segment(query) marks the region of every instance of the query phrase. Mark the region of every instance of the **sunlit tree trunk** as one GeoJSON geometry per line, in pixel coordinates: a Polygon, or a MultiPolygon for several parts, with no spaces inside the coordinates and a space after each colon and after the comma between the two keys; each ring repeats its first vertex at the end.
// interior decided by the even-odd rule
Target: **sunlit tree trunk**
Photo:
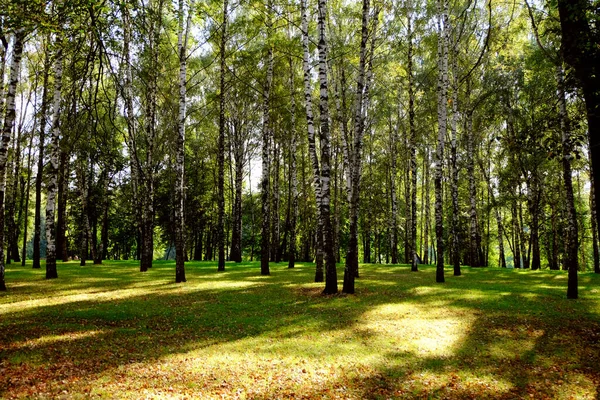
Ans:
{"type": "Polygon", "coordinates": [[[189,31],[191,26],[192,10],[192,4],[190,4],[187,13],[187,18],[185,15],[185,9],[184,0],[179,0],[179,9],[178,22],[179,26],[178,33],[179,75],[179,98],[178,131],[176,142],[176,159],[175,168],[176,174],[175,197],[175,236],[176,258],[176,272],[175,277],[176,283],[186,282],[185,269],[185,210],[184,206],[185,200],[185,130],[186,114],[187,44],[189,31]]]}
{"type": "Polygon", "coordinates": [[[444,249],[443,226],[443,193],[442,186],[444,149],[445,139],[447,128],[447,99],[448,77],[448,4],[447,0],[437,0],[438,20],[438,74],[437,97],[438,131],[438,141],[435,162],[435,216],[437,251],[436,282],[440,283],[445,282],[444,273],[444,249]]]}
{"type": "MultiPolygon", "coordinates": [[[[58,49],[54,63],[54,85],[53,106],[51,130],[51,142],[49,148],[50,161],[49,166],[49,178],[47,186],[46,221],[46,238],[47,242],[46,257],[46,279],[58,278],[56,265],[55,226],[55,217],[57,182],[57,174],[59,165],[60,145],[60,110],[63,67],[63,54],[62,49],[58,49]]],[[[60,43],[57,37],[56,43],[60,43]]]]}
{"type": "Polygon", "coordinates": [[[316,201],[317,225],[317,233],[315,243],[315,259],[316,263],[315,282],[324,282],[324,272],[322,251],[323,233],[323,219],[321,213],[322,196],[321,193],[321,172],[318,157],[316,152],[315,133],[312,98],[311,73],[309,58],[308,18],[307,14],[306,0],[301,0],[302,16],[302,35],[303,57],[303,69],[305,108],[308,138],[308,146],[309,154],[313,171],[313,183],[316,201]]]}
{"type": "Polygon", "coordinates": [[[22,29],[18,29],[15,34],[10,72],[10,78],[6,98],[6,105],[0,140],[0,291],[6,291],[5,276],[4,249],[5,226],[4,222],[5,214],[4,202],[6,182],[6,172],[9,145],[16,115],[15,104],[16,91],[20,75],[21,61],[23,49],[24,32],[22,29]]]}
{"type": "Polygon", "coordinates": [[[366,128],[366,115],[369,105],[369,93],[372,76],[372,62],[379,8],[375,11],[373,21],[372,29],[369,29],[369,22],[370,0],[363,0],[362,7],[361,41],[360,48],[359,63],[354,110],[354,124],[352,145],[348,144],[349,152],[349,170],[351,186],[349,192],[349,210],[350,234],[344,276],[343,292],[351,294],[355,292],[355,279],[358,275],[358,223],[360,200],[360,182],[362,167],[362,155],[363,139],[366,128]],[[370,55],[367,46],[370,34],[371,44],[370,55]]]}
{"type": "Polygon", "coordinates": [[[328,91],[328,62],[327,64],[328,50],[325,32],[326,18],[327,0],[318,0],[318,52],[319,60],[318,64],[320,93],[319,112],[320,125],[319,134],[321,153],[321,193],[322,197],[321,206],[321,218],[323,222],[323,250],[325,262],[325,283],[324,294],[331,294],[338,293],[336,263],[334,251],[334,236],[331,222],[330,207],[330,141],[328,91]]]}
{"type": "Polygon", "coordinates": [[[451,139],[450,144],[450,187],[452,206],[450,239],[451,237],[451,261],[453,266],[454,276],[461,276],[460,261],[460,256],[458,230],[459,205],[458,202],[458,178],[457,151],[457,127],[459,114],[458,113],[458,92],[459,88],[458,69],[458,48],[457,37],[453,37],[451,65],[452,73],[452,95],[451,99],[452,107],[452,112],[450,122],[451,139]]]}

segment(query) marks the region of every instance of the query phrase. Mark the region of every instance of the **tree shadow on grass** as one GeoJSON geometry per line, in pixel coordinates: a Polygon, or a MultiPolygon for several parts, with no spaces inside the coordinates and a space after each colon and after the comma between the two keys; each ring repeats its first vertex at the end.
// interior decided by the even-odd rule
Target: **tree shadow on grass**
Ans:
{"type": "MultiPolygon", "coordinates": [[[[159,284],[128,281],[123,290],[138,288],[144,293],[132,292],[130,296],[83,300],[7,313],[0,323],[0,397],[57,395],[64,391],[83,394],[102,379],[124,380],[133,392],[140,389],[141,382],[131,384],[132,374],[160,376],[160,364],[179,355],[196,361],[200,367],[169,365],[200,386],[188,386],[169,375],[157,384],[187,393],[216,394],[220,391],[232,395],[243,389],[252,398],[295,397],[361,398],[430,396],[436,398],[514,398],[538,394],[552,398],[577,390],[569,385],[571,379],[583,380],[586,386],[600,381],[594,366],[598,366],[598,343],[592,334],[598,331],[597,296],[592,309],[585,301],[563,302],[560,284],[554,284],[543,291],[510,280],[499,285],[481,284],[483,274],[467,269],[465,276],[440,285],[433,283],[433,268],[413,275],[403,267],[363,267],[358,296],[321,297],[321,286],[310,283],[313,267],[309,265],[288,273],[275,267],[273,276],[255,280],[254,266],[244,266],[221,273],[192,265],[188,269],[188,285],[159,284]],[[264,369],[251,383],[252,370],[264,368],[265,360],[285,359],[287,371],[290,358],[309,361],[308,365],[330,366],[325,372],[297,372],[304,384],[281,378],[278,386],[256,384],[274,374],[264,369]],[[247,362],[233,377],[222,371],[217,379],[208,359],[217,357],[213,351],[247,362]],[[408,347],[403,343],[450,332],[457,338],[447,343],[438,338],[445,348],[429,350],[430,342],[408,347]],[[222,377],[234,382],[223,387],[222,377]],[[547,310],[542,303],[552,304],[553,310],[547,310]],[[430,326],[432,331],[417,332],[430,326]],[[506,291],[511,301],[503,299],[506,291]],[[415,332],[415,337],[402,337],[415,332]]],[[[172,269],[151,271],[162,280],[172,269]]],[[[119,292],[111,283],[106,290],[119,292]]]]}

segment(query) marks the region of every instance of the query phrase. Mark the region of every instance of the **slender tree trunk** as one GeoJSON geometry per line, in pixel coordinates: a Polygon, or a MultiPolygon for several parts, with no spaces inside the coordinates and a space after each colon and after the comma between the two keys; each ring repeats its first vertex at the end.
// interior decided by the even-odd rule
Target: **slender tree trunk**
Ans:
{"type": "Polygon", "coordinates": [[[556,70],[558,86],[559,116],[562,135],[562,158],[564,183],[566,194],[567,224],[566,228],[567,232],[567,246],[566,264],[568,271],[568,280],[567,299],[578,299],[578,235],[577,216],[575,206],[572,182],[571,156],[572,147],[569,122],[566,108],[566,104],[564,84],[564,75],[562,65],[558,65],[556,70]]]}
{"type": "MultiPolygon", "coordinates": [[[[22,250],[21,265],[25,266],[26,262],[27,250],[28,228],[29,214],[29,210],[30,190],[31,186],[32,164],[32,153],[34,133],[36,131],[38,120],[36,116],[34,116],[34,122],[29,144],[28,148],[27,167],[27,176],[26,180],[25,201],[24,211],[23,230],[23,239],[22,250]]],[[[37,95],[35,100],[33,104],[37,104],[37,95]]]]}
{"type": "MultiPolygon", "coordinates": [[[[63,56],[62,49],[58,49],[56,56],[54,74],[53,118],[52,119],[51,132],[52,138],[49,150],[50,155],[49,172],[49,181],[47,187],[46,220],[46,237],[47,241],[46,260],[46,279],[58,278],[56,265],[55,226],[55,208],[57,187],[57,178],[60,150],[60,109],[62,82],[63,66],[63,56]]],[[[57,39],[57,44],[59,43],[59,39],[57,39]]]]}
{"type": "MultiPolygon", "coordinates": [[[[262,222],[261,245],[261,275],[270,275],[269,265],[270,245],[270,205],[270,148],[273,135],[270,118],[270,106],[274,63],[273,46],[269,42],[268,47],[266,65],[267,63],[266,80],[263,92],[263,114],[262,137],[262,175],[261,186],[262,214],[263,218],[262,222]]],[[[270,10],[273,3],[269,0],[268,8],[267,31],[268,38],[271,37],[272,24],[270,10]]]]}
{"type": "Polygon", "coordinates": [[[392,264],[398,264],[398,203],[396,191],[397,160],[396,146],[398,126],[400,122],[399,120],[396,127],[390,127],[390,183],[391,211],[390,228],[391,232],[390,236],[391,242],[391,260],[392,264]]]}
{"type": "Polygon", "coordinates": [[[38,158],[35,187],[35,203],[34,226],[33,251],[32,268],[36,269],[40,269],[41,247],[41,206],[42,202],[41,198],[42,190],[44,162],[45,138],[45,133],[47,122],[47,111],[49,98],[48,87],[48,82],[50,67],[50,51],[47,49],[44,61],[44,70],[42,96],[42,100],[39,123],[39,137],[38,158]]]}
{"type": "Polygon", "coordinates": [[[244,161],[245,157],[244,152],[243,126],[237,126],[235,123],[233,127],[234,133],[233,148],[235,167],[235,173],[233,211],[233,223],[231,247],[230,258],[233,262],[242,262],[242,208],[244,161]]]}
{"type": "Polygon", "coordinates": [[[273,188],[272,192],[271,217],[271,258],[275,263],[279,263],[280,229],[279,209],[280,201],[279,183],[280,163],[280,146],[274,139],[273,150],[273,167],[271,171],[273,188]]]}
{"type": "Polygon", "coordinates": [[[445,282],[444,273],[444,249],[443,226],[443,197],[442,183],[444,151],[444,145],[447,127],[447,98],[448,76],[448,0],[437,0],[438,16],[438,75],[437,98],[438,102],[437,106],[438,118],[438,142],[435,163],[435,210],[437,253],[436,259],[437,263],[436,270],[436,282],[440,283],[445,282]]]}
{"type": "Polygon", "coordinates": [[[350,235],[344,277],[343,292],[351,294],[355,292],[355,279],[358,275],[358,241],[352,238],[358,238],[358,223],[360,200],[360,180],[362,168],[362,150],[364,133],[366,129],[366,115],[369,105],[369,93],[372,76],[372,62],[379,9],[375,10],[371,32],[369,28],[369,22],[370,0],[363,0],[362,7],[361,41],[355,103],[354,108],[354,135],[349,163],[351,179],[350,199],[349,203],[350,235]],[[370,33],[372,41],[369,55],[367,45],[370,33]]]}
{"type": "Polygon", "coordinates": [[[321,192],[322,196],[321,209],[321,216],[323,223],[323,249],[325,261],[325,286],[323,294],[334,294],[338,292],[337,283],[337,278],[336,263],[334,249],[334,236],[331,222],[330,207],[330,142],[329,119],[328,89],[327,46],[325,31],[327,0],[318,0],[318,33],[319,77],[320,95],[319,112],[320,126],[319,135],[321,150],[321,192]]]}
{"type": "Polygon", "coordinates": [[[109,190],[110,180],[109,171],[107,170],[104,174],[103,196],[102,203],[102,212],[101,233],[100,246],[93,264],[102,264],[103,260],[108,259],[108,242],[109,220],[109,207],[110,203],[109,198],[109,190]]]}
{"type": "Polygon", "coordinates": [[[68,192],[69,181],[68,176],[68,160],[67,153],[61,150],[58,177],[58,186],[57,227],[56,247],[57,251],[57,259],[61,258],[64,262],[68,260],[66,237],[66,211],[68,192]]]}
{"type": "Polygon", "coordinates": [[[176,162],[175,166],[176,174],[175,197],[175,236],[176,258],[176,272],[175,277],[176,283],[186,282],[185,269],[185,209],[184,205],[185,201],[185,131],[186,109],[187,49],[188,34],[191,26],[192,10],[192,4],[190,4],[187,13],[187,18],[185,18],[185,9],[184,0],[179,0],[179,11],[178,20],[179,24],[178,37],[179,69],[179,99],[178,132],[176,143],[176,162]]]}
{"type": "Polygon", "coordinates": [[[596,204],[594,183],[593,172],[590,162],[590,185],[591,183],[590,196],[591,224],[592,236],[594,260],[594,272],[600,275],[600,254],[598,242],[598,225],[596,215],[596,204]]]}
{"type": "Polygon", "coordinates": [[[225,229],[224,220],[225,210],[224,187],[224,170],[225,148],[225,100],[226,92],[225,84],[226,62],[227,20],[227,13],[228,1],[224,0],[223,5],[223,16],[220,46],[220,83],[219,106],[219,129],[217,157],[218,161],[218,194],[217,198],[218,208],[218,228],[217,232],[218,236],[217,240],[218,254],[218,271],[225,271],[225,240],[224,235],[225,229]]]}
{"type": "Polygon", "coordinates": [[[458,178],[457,151],[457,126],[459,114],[458,113],[458,92],[459,88],[458,69],[458,59],[457,38],[453,38],[451,64],[452,72],[452,113],[450,121],[451,140],[450,143],[450,184],[450,188],[452,204],[451,223],[451,259],[453,267],[454,276],[461,276],[460,261],[459,238],[459,223],[458,219],[459,215],[458,192],[458,178]]]}
{"type": "Polygon", "coordinates": [[[512,211],[513,233],[513,256],[514,268],[519,269],[521,268],[521,262],[520,239],[520,230],[518,218],[517,207],[517,200],[515,199],[512,205],[512,211]]]}
{"type": "Polygon", "coordinates": [[[322,252],[323,232],[323,218],[321,212],[322,197],[321,190],[321,172],[316,151],[312,97],[311,74],[309,59],[308,19],[307,15],[306,0],[301,0],[302,16],[302,35],[303,57],[303,68],[305,108],[307,124],[308,142],[308,146],[309,154],[313,171],[313,184],[315,193],[317,221],[317,237],[315,243],[315,259],[316,263],[315,282],[324,282],[324,273],[322,252]]]}
{"type": "Polygon", "coordinates": [[[416,148],[417,134],[415,124],[415,113],[414,104],[415,100],[414,87],[413,60],[413,38],[411,1],[407,2],[407,26],[408,58],[407,68],[408,82],[409,106],[409,157],[410,155],[409,163],[410,175],[411,179],[409,183],[410,189],[410,208],[411,212],[410,217],[410,247],[413,251],[410,255],[411,271],[415,272],[418,271],[418,262],[416,237],[417,235],[417,155],[416,148]]]}
{"type": "Polygon", "coordinates": [[[424,250],[424,255],[423,260],[424,264],[430,264],[429,253],[430,220],[430,180],[429,151],[427,148],[425,151],[425,174],[424,178],[425,206],[425,215],[424,250]]]}
{"type": "Polygon", "coordinates": [[[291,106],[291,123],[290,142],[290,187],[291,191],[290,198],[291,202],[290,221],[289,226],[290,236],[288,260],[288,268],[294,268],[296,256],[296,229],[298,214],[298,188],[297,173],[296,156],[297,148],[296,125],[296,103],[295,99],[294,70],[292,58],[290,56],[290,84],[291,106]]]}
{"type": "Polygon", "coordinates": [[[475,151],[473,125],[473,110],[470,109],[471,84],[471,80],[467,79],[467,91],[466,96],[467,100],[466,109],[468,106],[465,126],[467,137],[467,172],[469,183],[470,215],[470,233],[469,248],[470,258],[469,262],[472,267],[480,267],[482,263],[479,257],[481,240],[480,236],[477,209],[477,190],[474,163],[475,151]]]}
{"type": "Polygon", "coordinates": [[[18,29],[15,34],[12,60],[10,70],[10,78],[6,98],[6,108],[2,128],[0,144],[0,291],[6,291],[5,276],[4,249],[5,224],[4,223],[5,211],[4,202],[6,182],[6,172],[8,154],[8,150],[16,114],[15,103],[16,91],[20,75],[21,61],[23,48],[24,32],[22,29],[18,29]]]}

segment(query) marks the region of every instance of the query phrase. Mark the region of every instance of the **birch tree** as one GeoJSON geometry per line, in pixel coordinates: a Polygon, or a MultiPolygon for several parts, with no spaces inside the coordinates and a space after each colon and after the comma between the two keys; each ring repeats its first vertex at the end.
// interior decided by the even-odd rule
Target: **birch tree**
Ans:
{"type": "Polygon", "coordinates": [[[0,291],[6,291],[5,274],[4,249],[5,233],[5,207],[4,203],[6,184],[8,150],[15,121],[16,112],[15,103],[16,92],[19,81],[23,48],[23,42],[26,32],[22,29],[17,29],[14,34],[14,40],[10,70],[10,75],[6,99],[6,104],[1,133],[0,144],[0,291]]]}
{"type": "Polygon", "coordinates": [[[56,238],[55,219],[57,184],[60,150],[60,127],[62,79],[63,71],[63,58],[62,37],[58,34],[55,42],[56,50],[56,54],[54,62],[54,89],[52,110],[51,137],[51,141],[49,147],[49,181],[47,187],[46,220],[46,238],[47,242],[46,255],[46,279],[53,279],[58,277],[56,262],[56,251],[55,236],[56,238]]]}
{"type": "Polygon", "coordinates": [[[437,253],[436,258],[436,282],[441,283],[445,282],[444,273],[444,249],[443,226],[443,193],[442,186],[444,147],[447,128],[447,100],[448,78],[448,36],[449,32],[448,11],[448,0],[437,0],[438,22],[437,20],[438,34],[438,48],[437,52],[438,72],[437,97],[438,131],[438,139],[437,150],[435,156],[435,175],[434,179],[435,199],[435,216],[437,253]]]}
{"type": "Polygon", "coordinates": [[[178,27],[179,84],[179,104],[178,125],[176,145],[176,162],[175,166],[176,174],[175,197],[175,236],[176,258],[176,283],[186,282],[185,269],[185,223],[184,219],[185,185],[185,133],[186,111],[187,55],[187,50],[188,36],[190,31],[193,6],[193,1],[188,6],[187,15],[186,17],[185,0],[179,0],[178,27]]]}
{"type": "Polygon", "coordinates": [[[273,46],[271,42],[271,33],[272,27],[271,14],[272,2],[268,2],[268,15],[266,23],[267,27],[267,33],[266,80],[263,89],[263,112],[262,135],[262,170],[261,187],[262,215],[263,217],[261,235],[261,275],[270,275],[269,265],[270,245],[270,175],[270,148],[273,135],[270,118],[270,107],[274,62],[273,46]]]}

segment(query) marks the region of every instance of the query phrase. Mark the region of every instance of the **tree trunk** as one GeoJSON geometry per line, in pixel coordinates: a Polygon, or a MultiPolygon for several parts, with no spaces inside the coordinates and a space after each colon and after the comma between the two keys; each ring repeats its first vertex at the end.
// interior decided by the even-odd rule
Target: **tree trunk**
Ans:
{"type": "Polygon", "coordinates": [[[47,111],[49,98],[48,87],[48,82],[50,67],[50,51],[46,50],[44,61],[44,70],[42,96],[42,101],[39,122],[39,131],[38,158],[35,188],[35,203],[34,226],[33,251],[32,268],[36,269],[40,269],[41,248],[40,250],[41,232],[41,201],[44,162],[45,138],[47,111]]]}
{"type": "Polygon", "coordinates": [[[321,150],[321,193],[322,197],[321,206],[321,216],[323,223],[323,250],[325,261],[325,287],[322,294],[334,294],[338,292],[337,283],[337,278],[336,263],[334,249],[334,236],[331,222],[330,207],[330,141],[329,120],[327,50],[327,43],[325,33],[326,14],[327,0],[318,0],[318,33],[319,77],[320,95],[319,112],[320,126],[319,135],[321,150]]]}
{"type": "Polygon", "coordinates": [[[5,211],[4,202],[6,182],[6,172],[8,154],[8,150],[16,114],[15,103],[16,91],[20,75],[21,61],[23,48],[24,32],[22,29],[18,29],[15,34],[12,60],[10,70],[10,77],[6,99],[6,109],[4,117],[4,122],[2,126],[2,134],[0,142],[0,291],[6,291],[5,277],[4,246],[5,226],[4,221],[5,211]]]}
{"type": "Polygon", "coordinates": [[[475,146],[474,142],[473,121],[473,110],[470,109],[471,83],[471,79],[467,79],[467,91],[466,95],[467,99],[466,109],[468,106],[466,123],[465,125],[467,137],[467,172],[469,183],[470,217],[469,264],[473,267],[480,267],[482,263],[479,257],[481,239],[477,211],[477,192],[474,162],[475,153],[474,150],[475,146]]]}
{"type": "Polygon", "coordinates": [[[279,217],[280,195],[279,187],[280,153],[280,145],[274,140],[273,149],[273,167],[271,171],[273,188],[272,192],[271,219],[271,254],[270,259],[277,263],[280,261],[279,257],[280,235],[280,221],[279,217]]]}
{"type": "MultiPolygon", "coordinates": [[[[594,22],[594,14],[597,19],[597,13],[590,12],[590,2],[585,0],[558,0],[557,4],[561,23],[561,48],[565,61],[573,67],[582,89],[586,105],[588,125],[588,134],[590,145],[590,156],[593,173],[595,197],[600,197],[600,143],[600,73],[598,69],[600,64],[600,55],[598,33],[593,29],[598,27],[594,22]]],[[[596,218],[600,218],[600,213],[596,212],[596,218]]]]}
{"type": "MultiPolygon", "coordinates": [[[[261,275],[270,275],[269,263],[270,247],[270,200],[270,147],[273,134],[270,119],[270,106],[274,63],[273,46],[269,42],[266,47],[268,47],[266,65],[267,63],[266,80],[263,90],[263,113],[262,136],[262,175],[261,186],[262,214],[263,218],[262,222],[261,239],[261,275]]],[[[272,24],[270,10],[272,3],[270,0],[268,6],[269,8],[267,22],[267,37],[271,37],[272,24]]]]}
{"type": "Polygon", "coordinates": [[[430,182],[429,150],[425,148],[425,174],[424,178],[425,206],[425,213],[424,242],[424,253],[423,260],[424,264],[430,264],[429,253],[430,220],[430,182]]]}
{"type": "MultiPolygon", "coordinates": [[[[27,173],[25,195],[24,217],[23,224],[23,239],[22,250],[21,265],[25,267],[26,261],[27,249],[28,227],[30,191],[31,186],[32,164],[32,153],[34,133],[36,131],[38,119],[34,115],[34,122],[29,144],[28,148],[27,167],[27,173]]],[[[35,100],[33,104],[37,104],[37,95],[35,100]]]]}
{"type": "Polygon", "coordinates": [[[187,50],[187,44],[189,31],[191,26],[192,10],[192,4],[190,4],[187,13],[187,18],[185,18],[185,11],[184,0],[179,0],[179,10],[178,21],[179,25],[178,34],[179,76],[179,102],[178,125],[178,133],[176,143],[176,161],[175,166],[176,174],[175,197],[175,236],[176,258],[176,272],[175,277],[176,283],[186,282],[185,269],[185,209],[184,205],[185,201],[185,132],[186,110],[187,50]]]}
{"type": "Polygon", "coordinates": [[[438,18],[438,30],[439,34],[438,43],[438,74],[437,97],[438,129],[438,142],[435,161],[435,211],[437,254],[436,259],[437,263],[436,270],[436,282],[441,283],[445,282],[444,273],[444,249],[443,226],[443,197],[442,183],[443,171],[444,145],[447,127],[447,98],[448,76],[448,0],[437,0],[438,18]]]}
{"type": "Polygon", "coordinates": [[[596,217],[596,206],[595,191],[594,184],[593,171],[590,163],[590,182],[591,186],[590,193],[591,226],[592,234],[593,249],[594,259],[594,272],[600,275],[600,254],[598,242],[598,225],[596,217]]]}
{"type": "Polygon", "coordinates": [[[225,98],[226,94],[225,87],[226,59],[227,23],[227,13],[228,1],[224,0],[223,5],[223,17],[220,46],[220,78],[219,111],[219,129],[217,157],[218,161],[218,194],[217,198],[218,208],[218,227],[217,231],[218,263],[218,271],[225,271],[225,240],[224,235],[225,229],[224,220],[225,210],[224,187],[224,170],[225,148],[225,98]]]}
{"type": "Polygon", "coordinates": [[[297,149],[296,126],[296,105],[295,98],[294,71],[292,58],[290,56],[290,84],[291,106],[291,114],[290,151],[290,186],[291,192],[290,196],[291,206],[289,228],[290,236],[289,240],[288,263],[288,268],[294,268],[296,256],[296,229],[298,214],[298,187],[297,174],[296,155],[297,149]]]}
{"type": "Polygon", "coordinates": [[[302,16],[302,29],[303,63],[304,94],[305,98],[305,109],[307,125],[308,141],[308,146],[309,154],[313,171],[313,184],[315,193],[317,221],[317,237],[315,241],[315,259],[316,265],[315,278],[315,282],[324,282],[324,273],[322,252],[323,232],[323,218],[321,212],[322,197],[321,190],[321,173],[318,158],[316,152],[315,133],[312,98],[311,73],[309,61],[309,54],[308,21],[306,5],[306,0],[301,0],[302,16]]]}
{"type": "Polygon", "coordinates": [[[564,84],[564,75],[562,65],[558,65],[556,70],[558,86],[558,95],[559,117],[562,135],[561,139],[562,145],[562,160],[564,184],[566,193],[567,225],[566,227],[567,233],[567,253],[565,262],[568,270],[568,280],[567,299],[578,299],[578,235],[577,216],[575,206],[572,182],[571,159],[572,144],[570,134],[570,126],[567,113],[564,84]]]}
{"type": "MultiPolygon", "coordinates": [[[[63,66],[63,56],[62,49],[59,48],[56,55],[54,74],[53,118],[52,119],[51,132],[52,138],[49,151],[50,155],[49,172],[49,179],[47,187],[46,220],[46,237],[47,241],[46,260],[46,279],[53,279],[58,277],[56,264],[55,229],[55,212],[57,185],[57,179],[60,150],[60,109],[62,82],[63,66]]],[[[59,40],[57,36],[57,45],[59,44],[59,40]]]]}
{"type": "MultiPolygon", "coordinates": [[[[453,266],[454,276],[461,276],[460,261],[459,238],[459,223],[458,219],[459,215],[458,192],[458,178],[457,151],[457,126],[459,114],[458,113],[458,92],[459,88],[458,69],[458,65],[457,36],[453,40],[451,61],[452,75],[452,96],[451,100],[452,106],[452,116],[450,122],[451,139],[450,144],[450,188],[452,204],[451,223],[451,261],[453,266]]],[[[465,109],[469,106],[467,102],[465,109]]],[[[471,152],[470,157],[474,155],[471,152]]]]}
{"type": "Polygon", "coordinates": [[[359,64],[354,109],[354,134],[352,146],[349,152],[350,156],[348,173],[352,175],[349,180],[351,184],[349,199],[350,234],[344,276],[343,293],[353,294],[355,290],[355,279],[358,275],[358,223],[360,200],[360,181],[362,166],[362,150],[364,133],[366,129],[365,125],[366,115],[369,103],[369,91],[372,72],[372,56],[376,34],[376,25],[378,18],[378,8],[373,19],[374,23],[371,32],[369,30],[369,20],[370,0],[363,0],[362,7],[361,41],[360,48],[359,64]],[[370,53],[368,55],[367,45],[370,33],[372,41],[370,53]]]}
{"type": "Polygon", "coordinates": [[[407,2],[407,36],[408,54],[407,73],[408,77],[409,113],[409,165],[411,181],[406,183],[410,185],[410,221],[411,225],[409,230],[410,234],[410,247],[413,251],[410,255],[411,271],[416,272],[418,268],[417,244],[416,240],[417,232],[417,154],[416,150],[417,134],[415,124],[415,113],[414,104],[415,100],[414,87],[413,60],[413,38],[411,1],[407,2]]]}
{"type": "Polygon", "coordinates": [[[512,211],[513,233],[513,256],[514,268],[519,269],[521,268],[521,262],[520,239],[520,230],[518,218],[517,207],[517,200],[515,199],[512,205],[512,211]]]}

